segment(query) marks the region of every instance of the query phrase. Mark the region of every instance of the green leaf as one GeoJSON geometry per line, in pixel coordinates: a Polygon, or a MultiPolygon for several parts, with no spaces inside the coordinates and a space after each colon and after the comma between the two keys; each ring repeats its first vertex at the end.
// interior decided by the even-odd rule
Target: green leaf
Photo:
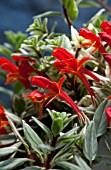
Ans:
{"type": "Polygon", "coordinates": [[[15,112],[19,115],[21,115],[23,111],[27,110],[26,109],[26,107],[24,99],[17,95],[15,95],[13,101],[13,107],[15,112]]]}
{"type": "Polygon", "coordinates": [[[24,165],[24,162],[28,161],[32,161],[32,162],[34,161],[26,158],[9,158],[8,160],[2,161],[0,163],[0,169],[3,170],[12,170],[22,165],[23,163],[24,165]]]}
{"type": "Polygon", "coordinates": [[[81,157],[77,155],[75,155],[75,159],[81,170],[92,170],[81,157]]]}
{"type": "Polygon", "coordinates": [[[10,50],[4,46],[2,45],[0,45],[0,53],[2,53],[2,54],[7,56],[7,57],[11,58],[11,52],[12,54],[11,50],[10,50]]]}
{"type": "Polygon", "coordinates": [[[56,136],[62,131],[63,127],[63,119],[58,117],[59,118],[54,119],[51,126],[51,129],[54,135],[55,136],[56,136]]]}
{"type": "Polygon", "coordinates": [[[73,145],[78,141],[80,137],[76,137],[75,139],[70,142],[66,145],[64,145],[66,146],[62,148],[54,157],[52,161],[52,163],[57,161],[57,159],[61,160],[60,159],[61,156],[69,151],[70,151],[72,145],[73,145]]]}
{"type": "Polygon", "coordinates": [[[21,145],[21,143],[17,143],[13,145],[8,147],[2,148],[0,148],[0,157],[9,155],[10,154],[17,151],[19,146],[21,145]]]}
{"type": "Polygon", "coordinates": [[[73,21],[77,18],[78,14],[78,10],[77,5],[75,0],[61,0],[67,11],[68,15],[68,17],[69,17],[71,21],[73,21]]]}
{"type": "Polygon", "coordinates": [[[21,94],[23,92],[24,88],[23,84],[22,84],[18,81],[16,81],[13,85],[14,88],[13,89],[14,93],[17,94],[21,94]]]}
{"type": "Polygon", "coordinates": [[[63,122],[63,129],[68,126],[69,123],[77,117],[77,115],[74,115],[70,117],[66,117],[63,122]]]}
{"type": "Polygon", "coordinates": [[[96,134],[95,125],[93,121],[91,121],[86,130],[84,141],[84,145],[83,150],[85,156],[91,163],[96,157],[98,148],[97,143],[97,139],[96,134]]]}
{"type": "Polygon", "coordinates": [[[12,45],[13,49],[12,48],[13,52],[18,52],[21,44],[26,38],[27,37],[26,34],[24,34],[20,32],[14,33],[16,32],[10,31],[5,31],[5,33],[6,37],[11,45],[12,45]]]}
{"type": "Polygon", "coordinates": [[[11,44],[15,45],[16,42],[15,41],[16,34],[12,31],[5,31],[5,36],[6,34],[7,39],[11,44]]]}
{"type": "MultiPolygon", "coordinates": [[[[102,9],[94,15],[89,21],[88,23],[92,23],[94,25],[98,19],[99,19],[103,12],[105,12],[105,9],[102,9]]],[[[88,25],[88,24],[87,23],[87,25],[88,25]]]]}
{"type": "Polygon", "coordinates": [[[6,94],[12,98],[14,94],[14,92],[13,91],[8,89],[4,87],[1,87],[0,85],[0,93],[2,93],[6,94]]]}
{"type": "Polygon", "coordinates": [[[22,120],[16,115],[11,113],[6,110],[5,111],[6,115],[10,118],[11,118],[12,121],[18,124],[22,124],[22,120]]]}
{"type": "Polygon", "coordinates": [[[41,17],[54,16],[62,16],[62,13],[57,11],[47,11],[49,12],[45,12],[36,16],[34,16],[34,19],[41,18],[41,17]]]}
{"type": "Polygon", "coordinates": [[[30,143],[32,140],[35,144],[39,145],[37,144],[43,144],[43,142],[39,136],[37,134],[28,124],[23,121],[23,127],[24,133],[28,142],[30,143]]]}
{"type": "Polygon", "coordinates": [[[100,161],[108,165],[111,165],[111,155],[100,155],[98,159],[99,163],[100,161]]]}
{"type": "Polygon", "coordinates": [[[79,3],[76,4],[80,7],[86,7],[84,8],[89,7],[87,8],[92,7],[100,7],[100,6],[97,2],[84,0],[80,0],[79,3]]]}
{"type": "Polygon", "coordinates": [[[11,119],[7,116],[7,118],[14,133],[17,138],[21,141],[25,148],[28,154],[30,155],[30,153],[29,148],[27,144],[24,140],[23,138],[18,131],[15,126],[11,119]]]}
{"type": "Polygon", "coordinates": [[[46,169],[41,167],[35,166],[31,166],[29,167],[28,167],[24,169],[21,170],[46,170],[46,169]]]}
{"type": "Polygon", "coordinates": [[[105,111],[106,107],[111,106],[111,101],[110,100],[108,101],[109,100],[104,100],[98,107],[95,113],[94,114],[94,118],[93,118],[95,125],[97,137],[100,136],[106,132],[107,128],[108,125],[107,120],[106,112],[105,111]]]}
{"type": "Polygon", "coordinates": [[[23,121],[23,129],[25,137],[27,141],[34,150],[35,151],[38,153],[41,160],[42,162],[43,160],[42,154],[40,150],[41,150],[45,153],[46,152],[45,149],[41,148],[39,148],[39,145],[44,143],[43,142],[39,136],[37,134],[28,124],[23,121]]]}
{"type": "Polygon", "coordinates": [[[41,127],[42,129],[46,134],[50,140],[51,140],[53,136],[52,133],[49,128],[37,119],[38,118],[33,117],[32,118],[37,124],[37,125],[41,127]]]}
{"type": "Polygon", "coordinates": [[[76,126],[75,128],[75,125],[72,129],[65,133],[61,136],[58,138],[57,143],[63,142],[65,138],[66,139],[67,139],[73,136],[74,135],[74,131],[75,132],[80,128],[76,126]]]}
{"type": "Polygon", "coordinates": [[[71,43],[69,39],[66,35],[63,34],[60,38],[61,39],[60,46],[60,47],[64,48],[68,50],[71,50],[72,48],[71,43]]]}
{"type": "Polygon", "coordinates": [[[78,166],[68,162],[64,161],[59,161],[61,162],[57,161],[57,166],[59,166],[67,170],[81,170],[78,166]]]}
{"type": "Polygon", "coordinates": [[[48,20],[46,17],[42,22],[41,18],[36,18],[35,20],[34,18],[34,23],[32,23],[26,31],[30,32],[30,35],[33,35],[33,37],[29,37],[31,38],[26,41],[24,41],[28,43],[28,47],[31,47],[31,45],[34,50],[38,45],[39,42],[40,44],[40,38],[42,40],[44,36],[45,38],[48,34],[48,30],[47,25],[48,20]],[[35,38],[34,36],[35,34],[35,38]]]}
{"type": "Polygon", "coordinates": [[[0,145],[8,145],[12,144],[16,142],[16,137],[13,135],[0,135],[0,145]]]}
{"type": "Polygon", "coordinates": [[[51,152],[52,151],[56,149],[48,145],[44,144],[39,144],[38,147],[39,148],[42,150],[44,150],[44,154],[45,152],[46,154],[51,152]]]}

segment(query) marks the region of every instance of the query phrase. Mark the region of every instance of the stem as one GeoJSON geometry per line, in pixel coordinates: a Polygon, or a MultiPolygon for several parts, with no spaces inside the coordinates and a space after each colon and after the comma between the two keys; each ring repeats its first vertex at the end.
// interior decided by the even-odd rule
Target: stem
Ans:
{"type": "Polygon", "coordinates": [[[80,50],[81,50],[81,48],[77,48],[75,56],[75,58],[77,58],[80,50]]]}
{"type": "Polygon", "coordinates": [[[78,151],[82,154],[83,154],[83,151],[78,144],[75,144],[76,147],[78,151]]]}
{"type": "MultiPolygon", "coordinates": [[[[48,153],[47,159],[45,165],[46,169],[50,169],[51,167],[50,163],[53,157],[55,152],[53,150],[49,155],[48,153]]],[[[52,143],[51,146],[54,147],[55,147],[57,139],[58,139],[58,136],[54,137],[53,137],[52,143]]]]}
{"type": "Polygon", "coordinates": [[[111,12],[111,7],[110,7],[106,4],[105,3],[100,1],[101,0],[96,0],[96,1],[100,6],[104,8],[110,12],[111,12]]]}
{"type": "Polygon", "coordinates": [[[70,28],[72,24],[72,23],[68,15],[67,10],[64,4],[62,4],[64,15],[66,19],[67,23],[69,27],[70,28]]]}
{"type": "Polygon", "coordinates": [[[36,53],[38,58],[42,58],[42,56],[38,50],[34,49],[34,50],[36,53]]]}

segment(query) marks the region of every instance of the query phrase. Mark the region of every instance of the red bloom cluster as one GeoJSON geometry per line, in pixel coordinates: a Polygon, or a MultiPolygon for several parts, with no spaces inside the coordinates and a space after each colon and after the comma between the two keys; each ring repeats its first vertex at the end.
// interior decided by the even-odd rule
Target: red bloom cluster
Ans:
{"type": "MultiPolygon", "coordinates": [[[[7,72],[9,72],[8,76],[7,74],[7,79],[6,84],[8,84],[12,83],[17,80],[19,80],[26,88],[30,88],[30,84],[28,79],[31,73],[35,71],[35,69],[29,64],[30,60],[30,59],[28,56],[27,58],[23,57],[14,56],[13,59],[17,61],[18,63],[19,61],[19,66],[14,65],[13,63],[4,57],[1,57],[0,60],[0,67],[7,72]]],[[[32,60],[31,61],[32,63],[32,60]]]]}
{"type": "Polygon", "coordinates": [[[31,76],[31,85],[39,86],[40,87],[46,90],[47,90],[49,91],[45,94],[42,94],[42,93],[36,90],[31,93],[27,95],[28,94],[23,95],[23,97],[28,98],[30,98],[32,103],[38,102],[40,106],[39,113],[39,117],[41,120],[42,116],[42,112],[43,104],[49,99],[50,99],[48,102],[46,105],[47,105],[57,97],[59,97],[68,103],[76,112],[79,118],[82,117],[82,119],[84,119],[84,115],[83,114],[78,107],[73,101],[67,94],[67,93],[62,90],[62,85],[66,78],[66,76],[61,77],[59,81],[60,82],[53,82],[50,80],[44,77],[40,76],[31,76]],[[51,99],[49,98],[51,98],[53,99],[51,99]]]}
{"type": "Polygon", "coordinates": [[[6,134],[7,133],[4,127],[5,126],[9,124],[9,122],[8,122],[3,108],[1,104],[0,107],[0,134],[6,134]]]}
{"type": "Polygon", "coordinates": [[[55,69],[56,68],[59,68],[59,72],[66,73],[74,74],[75,75],[74,80],[74,82],[77,75],[84,84],[88,90],[92,98],[92,101],[94,96],[95,98],[95,95],[92,89],[91,88],[90,84],[87,79],[86,80],[85,74],[91,77],[95,80],[99,82],[101,80],[90,71],[84,67],[83,68],[83,64],[89,60],[91,58],[86,57],[80,60],[78,60],[66,50],[62,48],[55,48],[52,54],[53,56],[57,58],[57,59],[54,64],[55,69]]]}
{"type": "MultiPolygon", "coordinates": [[[[30,85],[40,87],[48,91],[43,94],[37,90],[35,90],[29,94],[24,94],[23,97],[26,98],[30,98],[31,102],[34,103],[38,102],[40,107],[39,111],[40,111],[39,115],[40,119],[42,118],[42,114],[43,106],[45,103],[47,105],[57,97],[59,97],[71,106],[76,112],[79,118],[81,116],[84,120],[84,115],[77,106],[72,99],[68,96],[66,92],[62,90],[62,85],[66,78],[66,76],[61,77],[59,81],[60,82],[54,82],[50,80],[45,77],[41,76],[42,73],[39,73],[36,69],[32,67],[33,63],[34,65],[36,60],[26,56],[22,56],[21,53],[16,53],[12,55],[12,59],[16,61],[18,64],[18,66],[14,65],[12,62],[5,58],[4,57],[0,58],[0,67],[7,72],[8,72],[6,84],[12,83],[16,80],[19,80],[26,88],[30,88],[30,85]],[[32,76],[30,75],[34,72],[40,75],[38,76],[32,76]],[[46,103],[47,100],[49,100],[47,104],[46,103]],[[29,82],[29,78],[30,76],[30,80],[29,82]]],[[[90,76],[92,78],[96,81],[99,82],[100,80],[95,74],[84,67],[84,64],[90,59],[89,57],[85,57],[80,60],[76,59],[73,55],[63,48],[57,47],[59,48],[55,48],[52,54],[56,59],[54,63],[54,67],[57,68],[59,72],[73,74],[74,76],[74,82],[76,81],[76,77],[78,77],[83,83],[89,92],[91,96],[93,103],[94,101],[95,94],[93,91],[89,82],[86,77],[86,75],[90,76]]],[[[81,47],[87,47],[92,46],[96,49],[92,52],[94,52],[98,50],[103,54],[104,58],[109,64],[111,67],[111,54],[107,53],[105,48],[103,45],[102,41],[106,42],[109,46],[111,49],[111,25],[109,22],[105,21],[100,25],[101,29],[105,32],[101,32],[97,35],[96,36],[93,32],[86,28],[81,28],[79,34],[81,36],[88,40],[89,41],[83,41],[81,45],[81,47]]]]}
{"type": "Polygon", "coordinates": [[[107,22],[109,21],[104,21],[100,26],[100,27],[103,31],[104,32],[100,32],[99,31],[98,36],[93,33],[93,32],[86,28],[81,28],[79,34],[79,35],[84,37],[86,39],[90,40],[89,43],[83,43],[82,46],[89,46],[93,45],[91,46],[95,47],[94,53],[97,50],[99,50],[103,56],[104,58],[108,63],[111,68],[111,54],[107,53],[106,49],[105,48],[102,43],[102,41],[106,42],[109,46],[111,49],[111,23],[107,22]]]}
{"type": "Polygon", "coordinates": [[[101,45],[101,38],[100,37],[95,35],[93,32],[86,28],[81,28],[79,34],[81,36],[85,38],[86,39],[91,40],[89,42],[85,43],[83,42],[82,46],[91,46],[91,45],[95,47],[97,49],[99,49],[101,45]]]}

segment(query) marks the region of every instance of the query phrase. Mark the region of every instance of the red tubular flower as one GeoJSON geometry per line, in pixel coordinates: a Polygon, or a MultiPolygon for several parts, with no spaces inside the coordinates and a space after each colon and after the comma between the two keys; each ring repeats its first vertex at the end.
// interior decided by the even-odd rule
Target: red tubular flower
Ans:
{"type": "Polygon", "coordinates": [[[7,133],[4,127],[5,126],[9,124],[9,123],[6,118],[5,115],[6,117],[4,110],[2,106],[0,104],[0,134],[6,134],[7,133]]]}
{"type": "Polygon", "coordinates": [[[51,99],[50,99],[48,103],[45,105],[47,105],[57,97],[59,96],[61,98],[73,108],[76,112],[79,118],[82,117],[82,119],[85,119],[83,114],[76,104],[73,101],[62,89],[62,85],[64,81],[66,78],[66,76],[61,77],[59,81],[60,82],[53,82],[50,80],[44,77],[40,76],[31,76],[31,84],[34,85],[38,86],[44,89],[46,89],[49,91],[44,95],[43,96],[40,92],[38,96],[38,91],[33,92],[27,97],[30,97],[32,99],[32,103],[34,100],[34,102],[36,101],[40,103],[41,102],[42,104],[47,100],[50,98],[53,98],[51,99]],[[41,97],[42,95],[42,99],[41,97]],[[39,101],[38,99],[39,97],[39,101]]]}
{"type": "Polygon", "coordinates": [[[110,125],[111,119],[111,106],[107,107],[106,109],[107,121],[109,125],[110,129],[111,127],[111,123],[110,125]]]}
{"type": "Polygon", "coordinates": [[[35,64],[36,62],[36,60],[31,58],[32,57],[25,56],[21,53],[13,53],[12,56],[12,60],[19,62],[32,62],[30,63],[35,64]]]}
{"type": "Polygon", "coordinates": [[[99,35],[103,41],[105,41],[110,47],[111,49],[111,35],[109,35],[105,32],[100,32],[99,35]]]}
{"type": "Polygon", "coordinates": [[[102,24],[100,26],[104,32],[100,32],[99,35],[103,41],[105,41],[110,47],[111,49],[111,23],[107,22],[109,21],[106,21],[102,22],[102,24]]]}
{"type": "Polygon", "coordinates": [[[100,26],[104,32],[108,33],[106,34],[111,34],[111,23],[110,23],[107,21],[103,21],[101,25],[100,26]]]}
{"type": "Polygon", "coordinates": [[[84,42],[83,45],[84,46],[91,46],[91,45],[95,47],[97,49],[99,49],[101,45],[101,41],[100,37],[96,36],[93,32],[86,28],[81,28],[79,34],[81,36],[85,38],[86,39],[90,40],[90,42],[85,44],[84,42]]]}
{"type": "Polygon", "coordinates": [[[104,58],[108,63],[111,68],[111,54],[107,53],[102,53],[102,54],[104,58]]]}
{"type": "Polygon", "coordinates": [[[39,90],[35,90],[29,94],[25,94],[21,97],[27,98],[31,98],[30,99],[33,104],[38,103],[39,103],[39,118],[42,119],[43,103],[44,105],[45,99],[45,95],[38,91],[39,90]]]}
{"type": "MultiPolygon", "coordinates": [[[[109,46],[111,49],[111,23],[107,22],[109,21],[106,21],[102,22],[102,24],[100,26],[104,32],[100,32],[99,35],[103,41],[105,41],[109,46]]],[[[108,54],[103,46],[104,50],[105,51],[101,51],[100,49],[100,51],[102,54],[104,58],[108,63],[111,68],[111,54],[108,54]]]]}
{"type": "Polygon", "coordinates": [[[55,69],[56,68],[59,68],[59,72],[66,73],[74,74],[79,77],[84,84],[88,90],[92,98],[93,101],[93,95],[95,98],[95,95],[89,83],[84,74],[86,74],[91,77],[98,82],[100,81],[100,79],[94,75],[91,71],[88,70],[84,67],[83,66],[84,63],[90,59],[87,57],[80,60],[78,60],[73,56],[66,50],[62,48],[55,48],[55,49],[52,54],[53,56],[57,58],[57,59],[54,64],[55,69]]]}
{"type": "Polygon", "coordinates": [[[28,79],[31,73],[35,71],[36,70],[32,67],[31,67],[29,63],[27,62],[26,61],[21,63],[18,67],[15,65],[10,61],[4,57],[1,57],[0,60],[0,65],[1,69],[5,70],[6,71],[10,73],[7,75],[7,79],[6,84],[8,84],[12,83],[17,80],[19,80],[26,88],[30,88],[30,84],[28,79]]]}

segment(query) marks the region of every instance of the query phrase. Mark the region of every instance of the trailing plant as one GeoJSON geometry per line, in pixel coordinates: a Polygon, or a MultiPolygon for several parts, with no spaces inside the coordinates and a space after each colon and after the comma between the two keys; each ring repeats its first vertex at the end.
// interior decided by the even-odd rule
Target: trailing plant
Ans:
{"type": "Polygon", "coordinates": [[[26,31],[30,34],[27,35],[20,32],[16,33],[9,31],[5,32],[8,42],[0,46],[0,51],[2,55],[0,58],[0,76],[5,80],[6,84],[12,84],[11,89],[6,88],[6,86],[0,87],[0,93],[4,93],[8,96],[10,96],[12,104],[9,109],[1,99],[0,110],[0,170],[14,170],[18,169],[25,170],[49,170],[53,169],[80,170],[89,170],[93,169],[95,165],[101,162],[111,166],[111,159],[110,144],[107,138],[111,138],[111,82],[111,23],[107,19],[109,15],[104,9],[99,10],[84,27],[77,31],[73,25],[74,22],[78,15],[78,6],[94,6],[98,7],[101,3],[90,1],[61,0],[60,2],[63,8],[63,13],[52,11],[47,12],[34,17],[34,21],[26,31]],[[64,18],[70,31],[70,35],[55,32],[55,23],[49,30],[48,23],[48,17],[54,15],[64,18]],[[101,138],[105,142],[108,154],[104,155],[100,153],[99,149],[101,146],[101,138]]]}

